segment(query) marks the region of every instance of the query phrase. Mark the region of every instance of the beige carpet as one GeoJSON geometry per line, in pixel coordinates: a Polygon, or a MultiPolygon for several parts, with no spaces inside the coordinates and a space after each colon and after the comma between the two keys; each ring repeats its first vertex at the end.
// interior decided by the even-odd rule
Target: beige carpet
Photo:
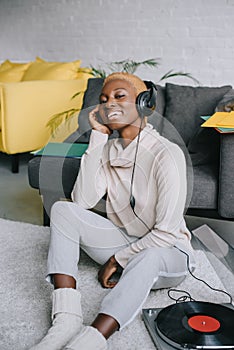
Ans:
{"type": "MultiPolygon", "coordinates": [[[[49,228],[39,226],[0,219],[0,313],[1,317],[0,326],[0,350],[27,350],[40,339],[46,332],[50,324],[50,297],[52,288],[44,279],[49,238],[49,228]]],[[[82,254],[80,265],[80,284],[82,296],[82,304],[85,324],[90,324],[97,313],[101,299],[109,291],[102,289],[96,278],[98,266],[89,259],[86,255],[82,254]]],[[[151,350],[156,349],[145,327],[140,314],[133,322],[122,331],[114,334],[108,342],[110,350],[151,350]]],[[[229,302],[228,298],[222,294],[212,291],[203,284],[188,276],[179,288],[188,291],[197,300],[213,302],[229,302]]],[[[224,288],[205,254],[201,251],[196,251],[197,268],[195,274],[199,277],[204,279],[216,288],[224,288]]],[[[172,303],[165,290],[151,292],[143,308],[152,307],[163,307],[172,303]]],[[[224,269],[229,279],[229,271],[224,269]]]]}

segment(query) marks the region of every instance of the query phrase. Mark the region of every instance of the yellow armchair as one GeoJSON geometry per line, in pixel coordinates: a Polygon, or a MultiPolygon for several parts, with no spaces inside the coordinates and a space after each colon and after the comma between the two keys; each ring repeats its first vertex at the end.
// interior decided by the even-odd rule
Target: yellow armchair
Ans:
{"type": "MultiPolygon", "coordinates": [[[[47,125],[48,122],[53,115],[72,108],[81,109],[84,92],[87,86],[87,78],[82,79],[66,80],[45,80],[23,81],[12,83],[0,83],[0,151],[8,154],[15,155],[20,153],[29,152],[43,147],[51,138],[51,132],[47,125]],[[81,93],[72,100],[72,96],[80,91],[81,93]]],[[[67,124],[61,128],[56,135],[55,141],[62,141],[72,133],[78,126],[77,118],[72,118],[72,122],[67,124]]],[[[12,168],[12,172],[18,172],[17,165],[12,168]]]]}

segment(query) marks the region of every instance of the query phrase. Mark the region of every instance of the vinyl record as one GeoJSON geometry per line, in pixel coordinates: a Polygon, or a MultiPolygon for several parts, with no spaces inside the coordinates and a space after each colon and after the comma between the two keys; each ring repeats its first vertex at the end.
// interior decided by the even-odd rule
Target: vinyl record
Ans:
{"type": "Polygon", "coordinates": [[[221,346],[229,346],[234,348],[234,334],[233,330],[234,310],[231,309],[222,305],[204,302],[184,302],[171,305],[161,310],[155,320],[155,326],[159,336],[169,344],[178,349],[189,348],[194,348],[197,346],[221,346]]]}

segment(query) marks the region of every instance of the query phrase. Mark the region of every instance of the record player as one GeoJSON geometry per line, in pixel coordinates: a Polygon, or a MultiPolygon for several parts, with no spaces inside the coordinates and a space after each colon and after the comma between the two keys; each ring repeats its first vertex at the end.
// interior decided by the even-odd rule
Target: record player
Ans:
{"type": "Polygon", "coordinates": [[[211,350],[234,349],[234,307],[230,304],[217,304],[205,302],[194,301],[176,303],[162,309],[157,308],[143,309],[142,316],[146,326],[155,344],[157,349],[161,350],[190,349],[207,349],[211,350]]]}

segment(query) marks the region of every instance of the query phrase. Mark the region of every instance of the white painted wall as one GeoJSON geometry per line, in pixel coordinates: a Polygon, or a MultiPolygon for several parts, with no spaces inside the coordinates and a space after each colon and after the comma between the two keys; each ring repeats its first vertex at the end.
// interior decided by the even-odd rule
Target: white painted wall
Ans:
{"type": "MultiPolygon", "coordinates": [[[[169,69],[188,71],[204,85],[217,86],[225,84],[234,84],[234,0],[88,0],[0,0],[0,61],[7,59],[22,61],[33,60],[37,55],[45,59],[67,61],[81,58],[84,66],[91,64],[95,66],[107,62],[129,58],[140,61],[149,58],[155,57],[161,59],[160,69],[142,69],[137,72],[143,79],[151,79],[156,82],[169,69]]],[[[170,81],[181,84],[193,84],[190,79],[178,78],[170,81]]]]}

